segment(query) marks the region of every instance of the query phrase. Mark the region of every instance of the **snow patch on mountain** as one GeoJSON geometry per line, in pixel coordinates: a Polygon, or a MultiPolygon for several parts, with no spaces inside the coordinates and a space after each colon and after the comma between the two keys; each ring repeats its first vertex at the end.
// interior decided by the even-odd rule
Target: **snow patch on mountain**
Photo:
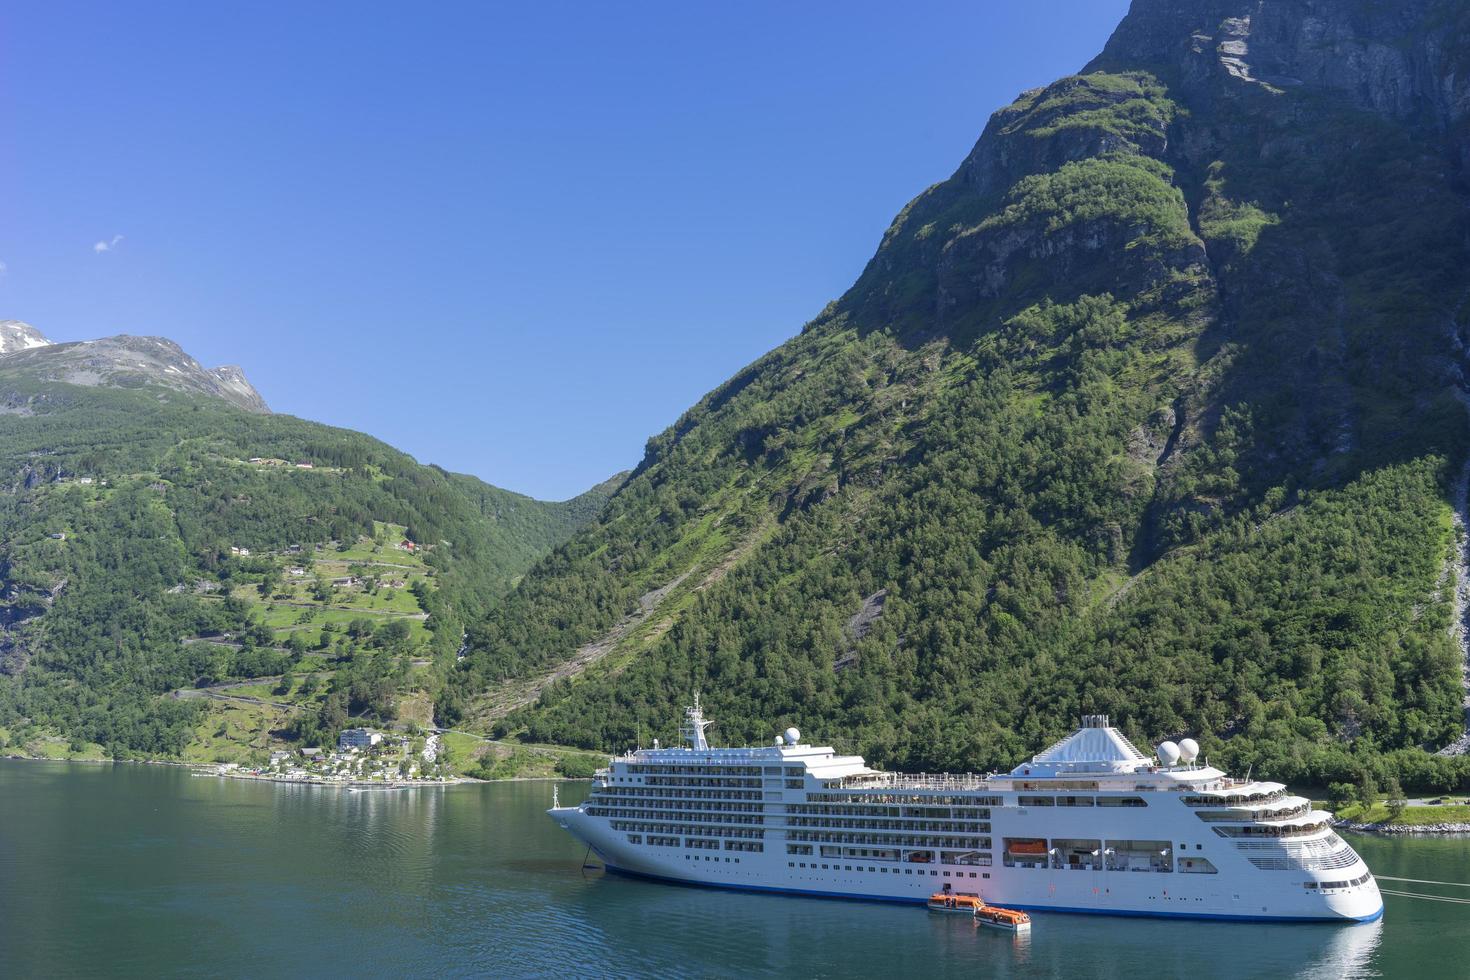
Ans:
{"type": "Polygon", "coordinates": [[[0,320],[0,356],[14,352],[51,346],[52,342],[29,324],[18,320],[0,320]]]}

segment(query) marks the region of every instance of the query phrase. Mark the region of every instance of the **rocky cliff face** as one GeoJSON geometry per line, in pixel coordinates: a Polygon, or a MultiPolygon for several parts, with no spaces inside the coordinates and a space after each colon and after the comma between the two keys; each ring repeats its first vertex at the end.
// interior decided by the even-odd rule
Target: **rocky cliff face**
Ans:
{"type": "Polygon", "coordinates": [[[90,341],[52,345],[30,327],[8,333],[0,323],[0,381],[8,377],[81,385],[132,388],[153,387],[213,396],[252,413],[269,413],[269,408],[238,366],[205,369],[174,342],[163,338],[122,335],[90,341]]]}
{"type": "Polygon", "coordinates": [[[16,320],[0,320],[0,355],[9,354],[14,352],[48,346],[51,342],[29,324],[16,320]]]}
{"type": "Polygon", "coordinates": [[[235,365],[227,365],[212,369],[208,372],[221,384],[222,396],[248,410],[265,413],[270,411],[263,398],[246,377],[242,368],[235,365]]]}
{"type": "Polygon", "coordinates": [[[1136,0],[1130,12],[1090,70],[1147,69],[1172,79],[1184,90],[1197,92],[1233,80],[1281,90],[1302,87],[1333,91],[1358,106],[1401,119],[1429,124],[1449,137],[1461,167],[1470,164],[1470,11],[1460,0],[1402,0],[1366,2],[1343,0],[1136,0]]]}

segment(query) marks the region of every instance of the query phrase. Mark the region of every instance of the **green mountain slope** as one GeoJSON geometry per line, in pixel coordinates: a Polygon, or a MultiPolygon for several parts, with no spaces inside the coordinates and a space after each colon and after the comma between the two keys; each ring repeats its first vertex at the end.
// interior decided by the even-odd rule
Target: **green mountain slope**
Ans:
{"type": "Polygon", "coordinates": [[[1467,778],[1463,763],[1427,755],[1462,731],[1460,651],[1455,643],[1452,503],[1462,506],[1467,430],[1461,365],[1470,322],[1465,166],[1470,160],[1470,3],[1418,0],[1392,6],[1288,0],[1138,0],[1101,58],[1082,74],[1027,94],[996,114],[959,170],[903,209],[855,286],[790,341],[739,373],[649,442],[645,458],[599,519],[541,562],[471,635],[472,651],[454,676],[472,720],[532,738],[614,749],[651,734],[672,738],[679,705],[700,689],[729,742],[761,742],[788,723],[887,765],[955,769],[1009,766],[1092,711],[1106,712],[1141,739],[1193,733],[1214,756],[1287,778],[1343,779],[1372,766],[1429,786],[1467,778]]]}
{"type": "MultiPolygon", "coordinates": [[[[23,745],[29,733],[50,732],[103,747],[110,755],[178,754],[210,735],[213,707],[166,694],[199,683],[317,671],[299,726],[343,721],[344,711],[390,719],[406,700],[434,698],[461,642],[464,623],[478,619],[527,567],[592,516],[616,486],[607,484],[567,503],[544,503],[426,465],[364,435],[283,416],[241,410],[238,399],[179,384],[174,372],[99,377],[95,353],[78,366],[77,346],[57,345],[0,357],[0,624],[0,733],[23,745]],[[88,376],[85,385],[57,381],[55,353],[88,376]]],[[[253,717],[255,727],[291,719],[253,717]]]]}

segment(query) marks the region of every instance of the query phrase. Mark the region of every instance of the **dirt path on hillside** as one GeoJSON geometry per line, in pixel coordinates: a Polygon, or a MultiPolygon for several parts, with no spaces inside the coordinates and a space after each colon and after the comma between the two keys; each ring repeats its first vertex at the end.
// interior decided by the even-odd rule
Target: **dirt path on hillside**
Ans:
{"type": "MultiPolygon", "coordinates": [[[[688,569],[666,584],[641,596],[638,601],[638,608],[596,639],[577,648],[570,657],[552,668],[531,678],[511,680],[490,691],[476,705],[472,713],[475,721],[489,726],[512,711],[536,701],[548,687],[560,680],[577,677],[612,653],[626,637],[646,624],[668,596],[677,589],[698,569],[688,569]]],[[[755,527],[704,574],[694,591],[702,591],[715,585],[767,539],[772,522],[769,518],[755,527]]],[[[656,640],[672,627],[674,620],[670,614],[647,628],[647,640],[656,640]]]]}
{"type": "Polygon", "coordinates": [[[623,639],[646,621],[668,595],[689,577],[691,570],[683,573],[667,584],[640,597],[637,610],[627,615],[609,630],[594,640],[577,648],[569,658],[553,668],[534,677],[510,681],[491,691],[477,707],[475,721],[488,723],[498,720],[518,708],[536,701],[544,690],[558,681],[579,675],[612,652],[623,639]]]}

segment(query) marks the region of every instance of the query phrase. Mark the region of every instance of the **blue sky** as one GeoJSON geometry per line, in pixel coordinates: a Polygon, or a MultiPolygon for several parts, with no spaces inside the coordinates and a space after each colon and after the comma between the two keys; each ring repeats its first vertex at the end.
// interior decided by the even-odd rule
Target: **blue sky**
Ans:
{"type": "Polygon", "coordinates": [[[948,176],[972,146],[990,113],[1023,91],[1078,69],[1098,51],[1127,7],[1125,0],[974,0],[968,3],[275,3],[61,3],[38,0],[0,8],[0,263],[0,318],[26,319],[58,342],[124,332],[170,336],[207,365],[240,363],[275,410],[362,430],[428,461],[542,498],[564,498],[639,460],[645,440],[734,371],[794,334],[859,274],[893,215],[922,188],[948,176]]]}

